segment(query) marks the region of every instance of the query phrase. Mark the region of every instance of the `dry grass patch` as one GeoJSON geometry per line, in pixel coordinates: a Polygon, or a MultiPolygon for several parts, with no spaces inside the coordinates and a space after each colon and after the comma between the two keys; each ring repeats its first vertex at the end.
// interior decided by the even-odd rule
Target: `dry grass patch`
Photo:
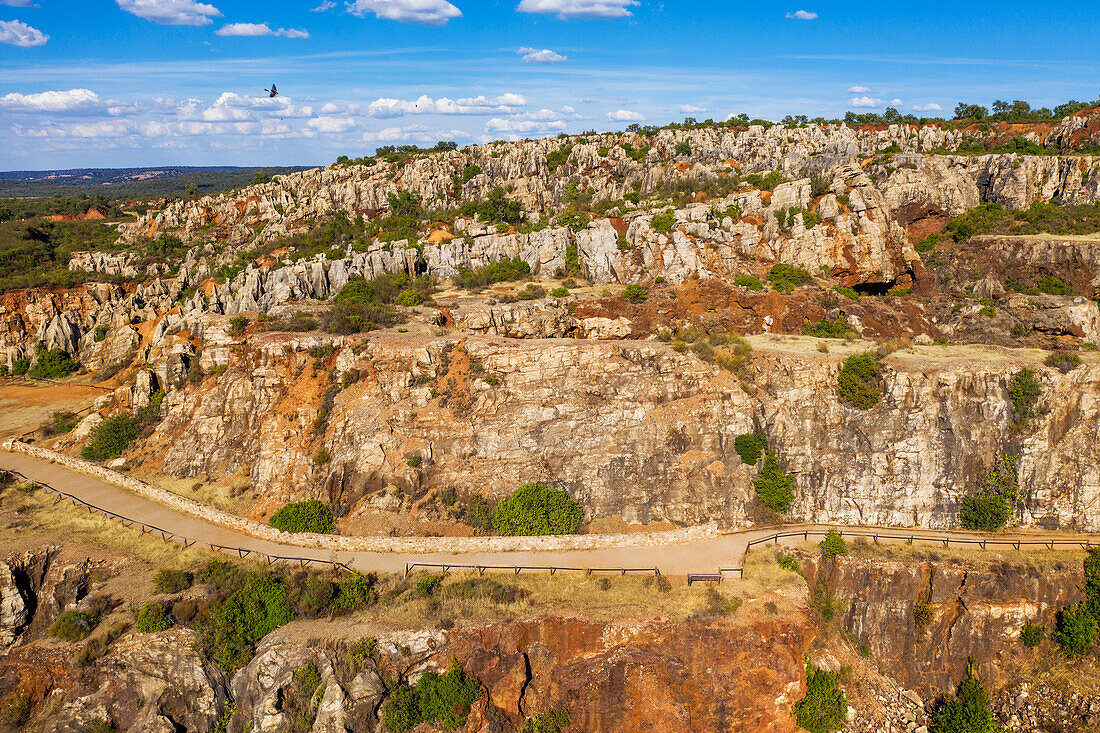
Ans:
{"type": "Polygon", "coordinates": [[[933,562],[968,566],[987,570],[1007,566],[1029,571],[1079,570],[1086,555],[1086,551],[1069,549],[1022,549],[1018,551],[1011,548],[1003,548],[982,550],[978,548],[945,548],[928,544],[910,544],[903,542],[875,543],[865,538],[847,540],[851,556],[866,559],[877,559],[907,562],[933,562]]]}

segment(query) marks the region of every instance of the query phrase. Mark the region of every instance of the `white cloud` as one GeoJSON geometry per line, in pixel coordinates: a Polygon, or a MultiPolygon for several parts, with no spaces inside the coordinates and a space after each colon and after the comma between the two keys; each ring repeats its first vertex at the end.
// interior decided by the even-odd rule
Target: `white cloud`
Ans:
{"type": "Polygon", "coordinates": [[[893,106],[899,106],[903,105],[903,101],[897,98],[893,98],[895,99],[890,100],[889,104],[893,106]]]}
{"type": "Polygon", "coordinates": [[[628,8],[640,5],[636,0],[521,0],[516,12],[543,14],[556,14],[559,19],[565,20],[575,18],[589,19],[596,18],[617,18],[631,16],[631,12],[628,8]]]}
{"type": "Polygon", "coordinates": [[[853,94],[866,94],[871,91],[868,87],[862,86],[850,86],[846,91],[853,94]]]}
{"type": "Polygon", "coordinates": [[[343,133],[355,128],[358,124],[353,118],[347,117],[316,117],[308,121],[307,127],[318,132],[325,133],[343,133]]]}
{"type": "Polygon", "coordinates": [[[0,21],[0,43],[8,44],[26,48],[44,45],[49,39],[48,35],[18,20],[11,21],[0,21]]]}
{"type": "Polygon", "coordinates": [[[431,26],[444,26],[449,20],[462,16],[461,10],[446,0],[356,0],[346,3],[348,12],[362,18],[368,13],[372,13],[378,17],[405,23],[413,23],[431,26]]]}
{"type": "Polygon", "coordinates": [[[878,98],[874,98],[866,96],[861,96],[859,97],[855,97],[849,100],[849,106],[857,108],[881,108],[887,105],[886,101],[878,98]]]}
{"type": "Polygon", "coordinates": [[[706,112],[708,108],[696,106],[688,104],[678,106],[681,113],[690,114],[706,112]]]}
{"type": "Polygon", "coordinates": [[[49,91],[32,94],[10,93],[0,98],[0,108],[20,111],[39,112],[66,112],[94,106],[100,102],[97,94],[87,89],[72,89],[64,91],[49,91]]]}
{"type": "Polygon", "coordinates": [[[942,111],[942,107],[938,104],[934,103],[930,103],[923,105],[914,105],[913,109],[917,111],[942,111]]]}
{"type": "Polygon", "coordinates": [[[611,112],[607,112],[607,119],[614,121],[641,121],[645,119],[645,117],[639,113],[632,111],[621,109],[611,112]]]}
{"type": "Polygon", "coordinates": [[[521,133],[542,132],[561,131],[565,129],[565,122],[560,119],[550,119],[546,120],[534,119],[522,119],[516,118],[492,118],[486,122],[486,131],[496,133],[521,133]]]}
{"type": "Polygon", "coordinates": [[[548,49],[537,49],[529,47],[522,47],[517,49],[517,53],[522,55],[522,60],[529,63],[558,63],[566,61],[568,57],[548,49]]]}
{"type": "Polygon", "coordinates": [[[180,118],[187,120],[201,120],[205,122],[246,122],[259,120],[262,115],[273,115],[283,118],[306,118],[314,116],[311,106],[298,107],[287,97],[270,98],[266,96],[254,96],[246,97],[230,92],[225,92],[210,106],[200,111],[201,102],[190,100],[180,107],[180,118]]]}
{"type": "Polygon", "coordinates": [[[30,0],[0,0],[0,6],[28,8],[33,7],[39,7],[30,0]]]}
{"type": "Polygon", "coordinates": [[[425,95],[415,100],[404,100],[389,98],[381,98],[369,103],[366,113],[369,117],[389,118],[415,114],[433,114],[465,115],[490,114],[500,112],[511,112],[526,105],[526,100],[521,94],[507,93],[491,99],[483,96],[453,100],[446,98],[433,99],[425,95]]]}
{"type": "Polygon", "coordinates": [[[216,35],[225,36],[257,37],[262,36],[280,36],[288,38],[309,38],[309,33],[303,29],[288,29],[282,28],[272,29],[265,23],[230,23],[216,31],[216,35]]]}
{"type": "Polygon", "coordinates": [[[804,10],[799,10],[793,13],[788,13],[784,16],[788,19],[795,19],[808,21],[817,19],[818,15],[817,13],[804,10]]]}
{"type": "Polygon", "coordinates": [[[202,26],[212,23],[212,17],[221,17],[222,13],[212,5],[191,0],[116,0],[119,7],[124,11],[158,24],[202,26]]]}
{"type": "Polygon", "coordinates": [[[311,12],[326,12],[332,8],[336,7],[337,3],[330,0],[325,0],[317,6],[311,9],[311,12]]]}

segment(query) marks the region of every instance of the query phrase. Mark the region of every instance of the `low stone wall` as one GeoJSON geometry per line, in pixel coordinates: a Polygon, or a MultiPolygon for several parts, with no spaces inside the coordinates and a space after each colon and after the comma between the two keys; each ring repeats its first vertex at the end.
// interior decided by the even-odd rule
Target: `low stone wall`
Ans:
{"type": "Polygon", "coordinates": [[[267,525],[221,511],[90,462],[12,439],[2,444],[5,450],[24,454],[54,463],[120,487],[133,493],[211,523],[227,527],[250,536],[283,545],[341,551],[389,552],[405,554],[589,550],[620,547],[657,546],[688,542],[718,536],[719,532],[715,524],[661,532],[606,535],[564,535],[540,537],[359,537],[305,533],[283,533],[267,525]]]}

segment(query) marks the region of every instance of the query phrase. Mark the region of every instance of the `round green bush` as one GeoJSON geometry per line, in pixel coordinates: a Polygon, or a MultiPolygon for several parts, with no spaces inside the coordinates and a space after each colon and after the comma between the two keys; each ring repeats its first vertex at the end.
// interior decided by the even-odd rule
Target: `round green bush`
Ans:
{"type": "Polygon", "coordinates": [[[499,535],[521,535],[525,536],[571,534],[576,533],[580,528],[584,513],[582,507],[564,491],[537,484],[527,483],[518,488],[510,498],[502,502],[493,510],[492,517],[493,528],[499,535]]]}
{"type": "Polygon", "coordinates": [[[83,449],[81,454],[86,460],[97,461],[102,461],[114,458],[122,454],[126,449],[131,441],[139,436],[141,429],[139,423],[128,415],[119,414],[110,417],[92,429],[88,443],[83,449]]]}
{"type": "Polygon", "coordinates": [[[630,284],[621,292],[621,296],[632,303],[637,304],[644,303],[648,296],[647,291],[643,286],[637,284],[630,284]]]}
{"type": "Polygon", "coordinates": [[[174,619],[164,604],[156,603],[145,603],[137,613],[134,626],[139,631],[145,633],[152,633],[166,630],[174,624],[174,619]]]}
{"type": "Polygon", "coordinates": [[[95,619],[83,612],[70,611],[61,614],[50,628],[50,633],[57,638],[67,641],[77,641],[86,637],[95,627],[95,619]]]}
{"type": "Polygon", "coordinates": [[[335,528],[335,523],[329,507],[316,499],[311,499],[305,501],[290,503],[275,512],[270,521],[271,526],[283,532],[298,533],[306,532],[326,534],[332,532],[335,528]]]}
{"type": "Polygon", "coordinates": [[[855,408],[867,410],[875,406],[880,398],[880,388],[877,382],[881,369],[879,362],[872,352],[850,355],[843,363],[838,376],[838,393],[841,399],[855,408]]]}
{"type": "Polygon", "coordinates": [[[787,512],[793,499],[794,478],[792,474],[782,472],[779,466],[777,454],[773,451],[766,451],[763,465],[758,476],[754,481],[754,486],[758,499],[763,505],[776,512],[783,513],[787,512]]]}
{"type": "Polygon", "coordinates": [[[841,729],[846,721],[848,704],[844,693],[838,686],[839,674],[814,668],[807,664],[807,689],[806,696],[795,704],[794,710],[799,726],[812,733],[832,733],[841,729]]]}

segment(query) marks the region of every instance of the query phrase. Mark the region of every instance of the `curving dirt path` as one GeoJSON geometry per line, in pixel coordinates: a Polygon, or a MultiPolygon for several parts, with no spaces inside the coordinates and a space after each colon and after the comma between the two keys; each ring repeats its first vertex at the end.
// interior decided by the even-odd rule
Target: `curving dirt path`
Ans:
{"type": "MultiPolygon", "coordinates": [[[[588,550],[438,553],[337,552],[268,541],[204,520],[134,494],[102,480],[29,456],[0,450],[0,469],[12,470],[63,491],[101,509],[173,532],[201,544],[229,546],[272,555],[341,562],[362,571],[404,572],[409,563],[455,564],[485,566],[548,566],[582,568],[658,568],[664,575],[715,574],[722,568],[740,568],[748,545],[776,534],[774,528],[743,531],[700,540],[656,546],[637,546],[588,550]]],[[[1015,532],[992,535],[911,528],[834,527],[848,536],[878,536],[882,542],[904,542],[907,535],[918,534],[917,542],[943,546],[944,541],[973,543],[995,540],[1019,542],[1019,551],[1046,549],[1051,540],[1062,546],[1100,546],[1100,536],[1071,533],[1033,533],[1015,532]]],[[[801,525],[780,528],[795,535],[780,541],[785,544],[804,541],[804,531],[813,540],[815,533],[829,529],[823,525],[801,525]]]]}

